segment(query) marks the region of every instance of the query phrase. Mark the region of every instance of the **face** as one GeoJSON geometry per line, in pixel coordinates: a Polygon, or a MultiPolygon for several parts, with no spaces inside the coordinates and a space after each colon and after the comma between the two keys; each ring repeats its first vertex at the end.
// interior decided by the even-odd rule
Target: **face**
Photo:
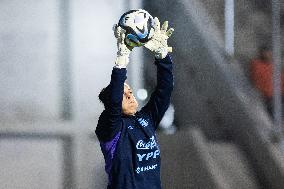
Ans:
{"type": "Polygon", "coordinates": [[[136,99],[133,94],[132,89],[128,86],[130,85],[124,84],[124,91],[122,105],[122,113],[126,115],[133,115],[137,112],[138,104],[137,100],[136,99]]]}
{"type": "Polygon", "coordinates": [[[261,55],[262,59],[267,60],[265,61],[271,62],[272,60],[272,51],[270,50],[264,50],[266,51],[262,51],[261,55]]]}

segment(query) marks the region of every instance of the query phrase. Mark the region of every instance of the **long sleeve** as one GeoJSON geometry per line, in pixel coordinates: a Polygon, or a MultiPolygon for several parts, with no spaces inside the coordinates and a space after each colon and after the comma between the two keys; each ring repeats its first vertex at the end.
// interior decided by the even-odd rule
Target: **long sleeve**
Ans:
{"type": "Polygon", "coordinates": [[[141,111],[150,114],[155,124],[154,129],[156,129],[164,114],[168,107],[169,107],[171,95],[173,88],[173,67],[171,58],[168,54],[164,59],[157,59],[156,58],[155,63],[157,67],[157,85],[155,89],[150,98],[149,102],[143,107],[141,111]]]}
{"type": "Polygon", "coordinates": [[[127,72],[125,68],[120,69],[118,68],[113,68],[111,77],[110,86],[110,105],[101,115],[99,119],[98,125],[96,129],[96,133],[98,137],[101,141],[106,141],[111,139],[121,130],[122,122],[122,102],[124,90],[124,83],[126,79],[126,72],[127,72]]]}
{"type": "Polygon", "coordinates": [[[112,72],[111,80],[110,84],[111,90],[111,106],[109,112],[110,110],[110,117],[111,125],[115,125],[119,122],[121,122],[122,108],[122,102],[124,90],[124,83],[126,79],[126,69],[122,68],[123,69],[114,68],[112,72]]]}

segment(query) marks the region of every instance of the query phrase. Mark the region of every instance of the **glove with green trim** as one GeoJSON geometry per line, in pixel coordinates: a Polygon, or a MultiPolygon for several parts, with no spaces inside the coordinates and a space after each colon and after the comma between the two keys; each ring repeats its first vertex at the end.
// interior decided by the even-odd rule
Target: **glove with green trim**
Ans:
{"type": "Polygon", "coordinates": [[[121,28],[121,27],[115,24],[113,28],[115,37],[116,37],[117,41],[117,49],[118,47],[117,56],[115,62],[115,66],[113,67],[120,68],[126,68],[129,62],[129,56],[133,48],[130,47],[125,44],[125,30],[121,28]]]}
{"type": "Polygon", "coordinates": [[[165,58],[168,53],[171,52],[172,52],[172,47],[168,47],[167,41],[168,39],[172,34],[174,30],[175,29],[171,28],[168,31],[168,21],[165,21],[160,29],[160,23],[158,18],[156,16],[154,19],[154,33],[151,40],[147,42],[144,46],[151,51],[154,52],[155,56],[157,59],[161,59],[165,58]]]}

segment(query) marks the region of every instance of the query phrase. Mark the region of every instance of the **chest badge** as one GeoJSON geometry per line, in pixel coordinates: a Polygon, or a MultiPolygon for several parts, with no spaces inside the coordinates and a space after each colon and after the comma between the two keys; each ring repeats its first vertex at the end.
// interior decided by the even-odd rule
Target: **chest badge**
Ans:
{"type": "Polygon", "coordinates": [[[139,124],[143,127],[147,127],[149,123],[148,122],[148,121],[142,118],[139,118],[138,120],[139,124]]]}

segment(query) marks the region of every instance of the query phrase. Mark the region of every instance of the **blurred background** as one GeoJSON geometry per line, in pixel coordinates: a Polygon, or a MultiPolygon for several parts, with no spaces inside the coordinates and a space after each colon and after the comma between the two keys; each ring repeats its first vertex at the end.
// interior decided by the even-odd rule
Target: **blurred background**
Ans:
{"type": "MultiPolygon", "coordinates": [[[[164,189],[212,188],[221,189],[284,189],[283,131],[282,108],[283,89],[282,78],[283,42],[284,0],[157,0],[153,1],[133,0],[79,0],[0,0],[0,6],[0,189],[106,189],[107,179],[104,169],[104,162],[97,138],[94,133],[98,118],[103,108],[97,97],[101,89],[108,85],[116,54],[116,41],[113,35],[112,27],[123,13],[131,9],[144,8],[162,21],[168,20],[170,25],[175,31],[169,42],[173,49],[172,57],[174,62],[175,86],[172,98],[172,103],[162,122],[158,133],[162,154],[162,184],[164,189]]],[[[156,79],[153,54],[140,49],[134,49],[128,70],[128,82],[134,89],[141,105],[145,103],[155,86],[156,79]]]]}

